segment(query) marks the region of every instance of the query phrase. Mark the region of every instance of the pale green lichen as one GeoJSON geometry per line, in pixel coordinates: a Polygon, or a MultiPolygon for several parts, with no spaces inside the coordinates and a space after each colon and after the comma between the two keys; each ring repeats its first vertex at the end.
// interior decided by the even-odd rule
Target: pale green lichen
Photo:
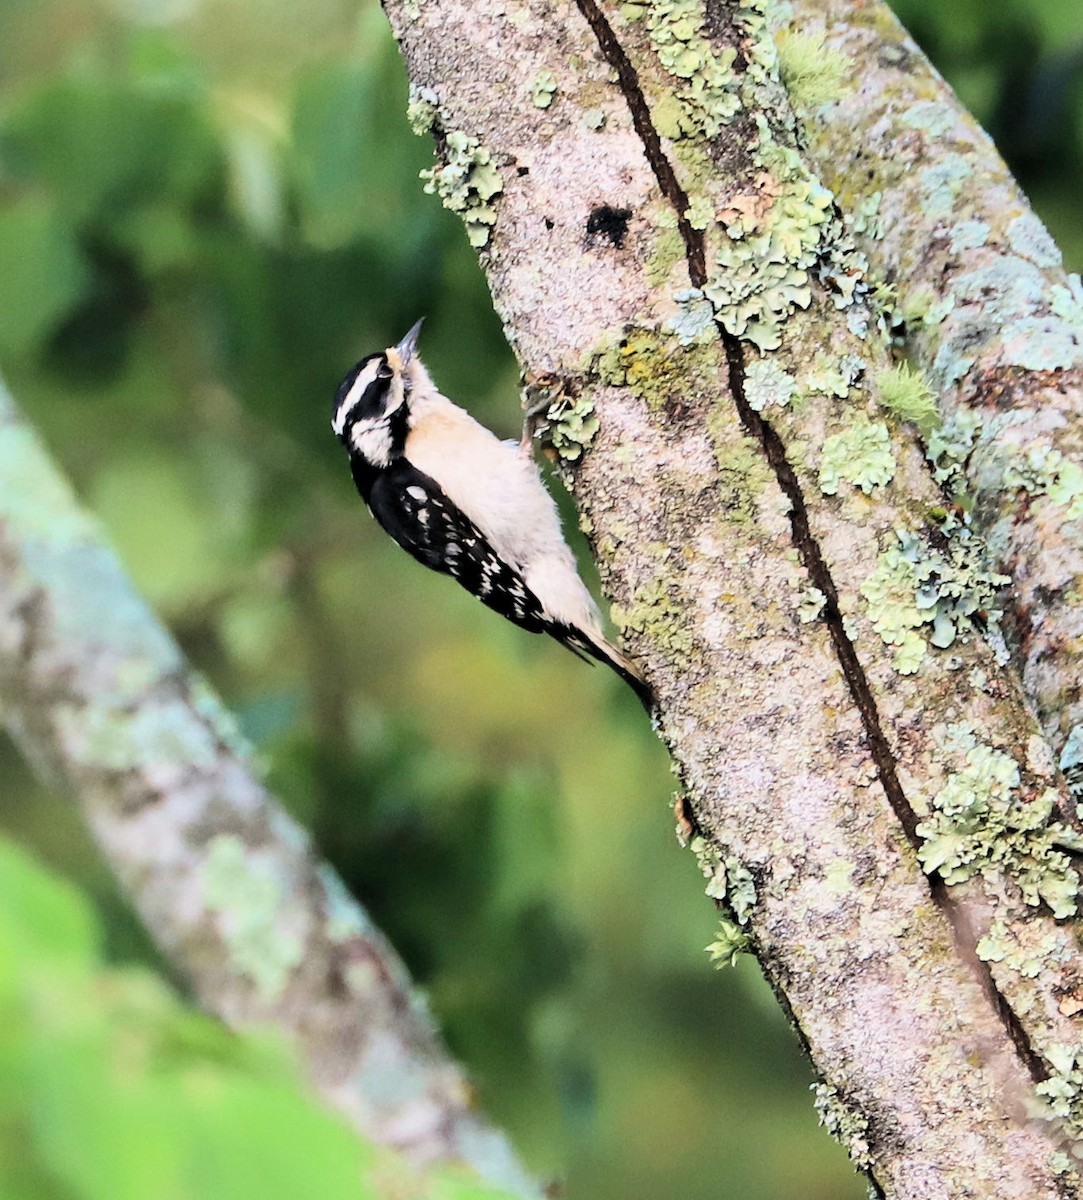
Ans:
{"type": "Polygon", "coordinates": [[[784,408],[789,404],[795,393],[797,386],[796,378],[784,370],[768,357],[758,359],[747,366],[745,376],[745,396],[749,405],[754,411],[761,412],[773,406],[784,408]]]}
{"type": "Polygon", "coordinates": [[[717,337],[713,306],[704,296],[702,290],[695,288],[686,288],[675,292],[673,298],[679,309],[679,313],[667,323],[667,327],[675,333],[681,345],[687,345],[712,341],[717,337]]]}
{"type": "Polygon", "coordinates": [[[856,864],[845,859],[834,859],[824,870],[824,884],[828,891],[840,895],[849,891],[853,885],[852,879],[856,864]]]}
{"type": "Polygon", "coordinates": [[[1049,1168],[1054,1175],[1065,1175],[1075,1170],[1075,1166],[1071,1157],[1064,1151],[1059,1150],[1051,1152],[1048,1158],[1049,1168]]]}
{"type": "Polygon", "coordinates": [[[475,138],[460,131],[451,131],[445,137],[445,163],[420,171],[420,177],[426,181],[424,191],[438,195],[445,206],[462,216],[470,243],[477,248],[486,246],[497,215],[491,201],[503,191],[502,179],[492,160],[490,152],[475,138]]]}
{"type": "Polygon", "coordinates": [[[1009,243],[1015,252],[1041,268],[1051,268],[1060,266],[1062,261],[1061,252],[1041,221],[1034,212],[1028,211],[1021,214],[1008,223],[1006,231],[1009,243]]]}
{"type": "Polygon", "coordinates": [[[551,444],[561,459],[570,462],[579,459],[584,451],[592,442],[600,428],[600,422],[595,413],[593,401],[588,397],[562,394],[545,410],[551,444]]]}
{"type": "Polygon", "coordinates": [[[652,114],[656,126],[663,135],[673,138],[701,135],[713,139],[740,110],[737,76],[732,67],[737,53],[735,47],[728,47],[720,54],[715,52],[703,31],[705,8],[702,0],[653,0],[647,11],[647,26],[652,45],[663,68],[679,80],[669,104],[660,104],[652,114]]]}
{"type": "MultiPolygon", "coordinates": [[[[1045,372],[1083,365],[1083,340],[1073,322],[1052,318],[1050,305],[1067,300],[1065,289],[1051,291],[1045,272],[1031,259],[1007,253],[994,259],[982,255],[972,270],[956,275],[952,290],[956,301],[954,320],[945,332],[929,374],[938,386],[952,384],[972,370],[982,346],[997,344],[997,364],[1045,372]]],[[[1032,248],[1034,256],[1044,261],[1040,248],[1032,248]]]]}
{"type": "Polygon", "coordinates": [[[826,495],[836,495],[841,482],[847,481],[868,495],[877,487],[885,485],[895,476],[896,462],[888,429],[883,423],[870,421],[864,414],[859,414],[846,429],[825,439],[822,449],[819,476],[820,489],[826,495]]]}
{"type": "Polygon", "coordinates": [[[757,899],[754,881],[750,872],[734,856],[728,856],[724,861],[727,884],[726,899],[741,926],[747,924],[757,899]]]}
{"type": "Polygon", "coordinates": [[[881,404],[900,419],[914,423],[922,433],[927,434],[940,422],[935,396],[920,371],[915,371],[905,363],[898,363],[876,374],[874,381],[877,387],[881,404]]]}
{"type": "Polygon", "coordinates": [[[1037,978],[1044,970],[1048,970],[1057,951],[1058,938],[1055,931],[1048,932],[1040,941],[1028,948],[1020,944],[1015,926],[998,917],[992,923],[987,933],[980,938],[976,945],[976,952],[982,961],[1001,964],[1024,978],[1037,978]]]}
{"type": "Polygon", "coordinates": [[[781,28],[775,35],[779,76],[796,111],[807,110],[840,100],[853,89],[849,80],[855,64],[849,57],[828,47],[823,31],[802,31],[791,28],[781,28]]]}
{"type": "Polygon", "coordinates": [[[684,243],[676,223],[676,218],[671,209],[665,209],[659,216],[653,249],[646,264],[645,271],[648,282],[657,287],[662,285],[666,282],[677,263],[684,261],[684,243]],[[672,224],[666,224],[665,216],[672,218],[672,224]]]}
{"type": "MultiPolygon", "coordinates": [[[[812,300],[811,272],[816,271],[840,309],[851,305],[859,291],[863,292],[866,262],[835,213],[833,196],[806,167],[795,149],[776,140],[767,116],[756,113],[755,165],[763,169],[756,178],[755,191],[734,196],[716,219],[727,237],[715,239],[715,258],[703,291],[727,331],[767,351],[780,346],[782,322],[797,308],[807,308],[812,300]],[[828,242],[839,245],[837,252],[823,254],[828,242]]],[[[621,6],[626,20],[644,18],[659,61],[679,82],[674,92],[653,102],[651,115],[659,132],[675,141],[674,151],[693,179],[711,168],[701,140],[713,138],[741,109],[740,93],[777,79],[781,59],[767,29],[766,5],[758,0],[741,0],[739,17],[744,33],[744,71],[733,72],[734,47],[717,55],[705,34],[706,9],[702,0],[656,0],[650,5],[621,6]]],[[[811,104],[836,93],[848,62],[827,49],[819,35],[783,35],[785,67],[796,93],[811,104]]],[[[685,216],[694,228],[709,228],[716,215],[706,196],[694,194],[685,216]]],[[[781,122],[793,121],[788,106],[781,122]]]]}
{"type": "Polygon", "coordinates": [[[958,409],[949,419],[929,434],[925,449],[926,456],[933,468],[934,477],[951,499],[955,501],[964,495],[968,486],[966,465],[976,446],[983,424],[981,416],[972,410],[958,409]]]}
{"type": "Polygon", "coordinates": [[[949,540],[946,550],[935,548],[916,535],[897,528],[897,544],[880,554],[876,568],[859,588],[874,628],[885,644],[897,647],[894,666],[902,674],[913,674],[923,661],[928,644],[941,650],[970,635],[979,614],[988,634],[997,632],[999,614],[995,606],[998,590],[1010,581],[989,569],[983,544],[964,529],[949,540]]]}
{"type": "Polygon", "coordinates": [[[872,238],[879,238],[882,233],[880,217],[880,207],[883,199],[881,190],[860,195],[849,208],[844,221],[851,229],[853,233],[872,238]]]}
{"type": "Polygon", "coordinates": [[[302,957],[303,943],[297,934],[283,927],[288,898],[286,890],[272,864],[248,851],[239,838],[231,834],[220,834],[212,840],[201,872],[204,901],[209,910],[218,914],[219,927],[236,967],[251,979],[263,1000],[272,1001],[279,996],[302,957]]]}
{"type": "Polygon", "coordinates": [[[631,631],[644,634],[657,646],[668,654],[671,662],[680,670],[690,663],[693,646],[693,639],[681,605],[673,596],[671,586],[664,578],[654,578],[635,591],[630,606],[613,605],[611,612],[613,621],[623,631],[631,631]]]}
{"type": "Polygon", "coordinates": [[[798,612],[799,621],[803,624],[809,624],[815,621],[822,615],[827,599],[826,595],[818,588],[814,586],[809,586],[803,590],[799,597],[798,612]]]}
{"type": "Polygon", "coordinates": [[[407,120],[416,136],[422,136],[436,131],[439,126],[439,97],[437,92],[429,87],[420,87],[411,83],[407,108],[407,120]]]}
{"type": "Polygon", "coordinates": [[[606,112],[601,108],[588,108],[583,111],[582,118],[584,123],[589,129],[597,131],[601,129],[605,125],[607,118],[606,112]]]}
{"type": "Polygon", "coordinates": [[[802,379],[802,392],[806,395],[820,395],[846,398],[851,388],[860,378],[864,370],[864,361],[856,355],[844,355],[838,360],[827,354],[818,353],[815,357],[811,368],[802,379]]]}
{"type": "Polygon", "coordinates": [[[1073,834],[1052,817],[1058,794],[1055,789],[1022,788],[1019,765],[1011,755],[979,740],[969,725],[948,726],[947,748],[964,761],[931,799],[929,816],[916,827],[923,842],[918,855],[926,872],[939,874],[947,884],[959,884],[977,875],[1008,874],[1020,890],[1026,904],[1036,907],[1044,902],[1058,919],[1073,915],[1077,910],[1079,879],[1068,856],[1059,847],[1073,834]]]}
{"type": "Polygon", "coordinates": [[[796,151],[775,141],[765,119],[758,114],[759,159],[771,173],[778,189],[768,207],[757,203],[731,207],[721,217],[726,236],[716,252],[715,269],[703,290],[714,305],[720,319],[731,334],[751,341],[762,350],[776,349],[781,343],[781,322],[796,308],[808,308],[812,297],[810,272],[816,265],[825,231],[833,220],[834,196],[808,173],[796,151]]]}
{"type": "Polygon", "coordinates": [[[718,468],[719,507],[725,521],[741,525],[757,521],[759,515],[761,498],[776,480],[774,473],[763,452],[759,442],[748,436],[734,436],[731,410],[725,404],[719,403],[712,407],[707,419],[707,426],[718,468]]]}
{"type": "Polygon", "coordinates": [[[867,1119],[848,1105],[834,1086],[821,1082],[811,1086],[810,1090],[814,1093],[814,1104],[821,1124],[847,1151],[857,1169],[866,1169],[871,1162],[867,1119]]]}
{"type": "Polygon", "coordinates": [[[1013,489],[1022,489],[1035,496],[1047,496],[1052,502],[1065,508],[1065,518],[1070,521],[1083,517],[1083,467],[1068,458],[1049,444],[1038,443],[1012,455],[1005,468],[1003,478],[1004,486],[1013,489]]]}
{"type": "Polygon", "coordinates": [[[751,935],[735,921],[726,917],[720,917],[715,939],[705,947],[712,963],[720,968],[724,966],[735,966],[740,955],[749,951],[751,947],[751,935]]]}
{"type": "Polygon", "coordinates": [[[546,109],[550,107],[557,91],[557,80],[553,73],[546,69],[542,69],[536,76],[530,88],[530,95],[532,103],[540,109],[546,109]]]}
{"type": "Polygon", "coordinates": [[[1083,1127],[1083,1050],[1079,1045],[1062,1043],[1047,1048],[1043,1056],[1051,1068],[1050,1077],[1036,1085],[1037,1094],[1045,1101],[1052,1116],[1069,1123],[1077,1130],[1083,1127]]]}
{"type": "Polygon", "coordinates": [[[950,294],[939,298],[930,290],[917,289],[908,293],[904,305],[897,311],[896,318],[911,329],[915,327],[934,328],[941,323],[955,308],[955,297],[950,294]]]}
{"type": "Polygon", "coordinates": [[[1054,285],[1050,290],[1052,313],[1066,322],[1083,327],[1083,283],[1079,274],[1071,273],[1068,277],[1068,286],[1054,285]]]}
{"type": "MultiPolygon", "coordinates": [[[[750,107],[777,106],[776,93],[778,89],[778,52],[769,27],[769,10],[776,18],[776,24],[781,28],[785,23],[782,7],[776,0],[738,0],[736,15],[743,33],[743,48],[745,52],[745,65],[742,80],[742,94],[751,98],[750,107]]],[[[787,111],[775,113],[788,125],[792,126],[792,112],[787,111]]]]}
{"type": "Polygon", "coordinates": [[[544,430],[552,447],[564,462],[575,462],[592,442],[600,427],[592,399],[576,390],[570,390],[559,376],[549,373],[526,377],[522,396],[522,406],[527,414],[544,414],[544,430]]]}
{"type": "Polygon", "coordinates": [[[939,138],[951,131],[957,120],[956,112],[950,105],[938,100],[918,100],[909,104],[905,112],[901,115],[900,122],[903,126],[924,132],[931,138],[939,138]]]}
{"type": "Polygon", "coordinates": [[[869,306],[852,306],[847,310],[846,319],[847,327],[853,335],[863,340],[867,338],[870,326],[870,319],[872,315],[869,306]]]}
{"type": "Polygon", "coordinates": [[[709,196],[696,196],[691,199],[688,207],[684,214],[692,228],[699,230],[705,230],[710,227],[714,219],[714,206],[709,196]]]}
{"type": "Polygon", "coordinates": [[[959,222],[949,231],[950,250],[957,254],[968,250],[980,248],[986,244],[992,229],[987,222],[974,218],[970,218],[959,222]]]}
{"type": "Polygon", "coordinates": [[[690,847],[707,882],[705,893],[723,909],[716,938],[706,949],[715,965],[733,965],[741,952],[747,949],[751,941],[747,926],[757,898],[753,876],[735,856],[725,856],[700,834],[691,839],[690,847]]]}
{"type": "MultiPolygon", "coordinates": [[[[1083,1128],[1083,1050],[1077,1043],[1060,1042],[1042,1050],[1042,1056],[1049,1065],[1049,1078],[1041,1081],[1034,1089],[1045,1102],[1049,1114],[1077,1133],[1083,1128]]],[[[1076,1166],[1064,1154],[1067,1161],[1064,1170],[1075,1170],[1076,1166]]],[[[1056,1171],[1059,1164],[1054,1164],[1051,1155],[1051,1164],[1056,1171]]]]}
{"type": "Polygon", "coordinates": [[[633,329],[617,342],[608,345],[591,358],[590,370],[604,383],[614,386],[627,386],[655,412],[660,411],[666,400],[683,383],[681,370],[664,338],[654,331],[643,329],[633,329]]]}
{"type": "Polygon", "coordinates": [[[950,216],[958,196],[966,182],[972,177],[972,167],[970,161],[963,155],[948,153],[939,157],[935,163],[921,171],[919,175],[924,213],[929,219],[934,220],[950,216]]]}

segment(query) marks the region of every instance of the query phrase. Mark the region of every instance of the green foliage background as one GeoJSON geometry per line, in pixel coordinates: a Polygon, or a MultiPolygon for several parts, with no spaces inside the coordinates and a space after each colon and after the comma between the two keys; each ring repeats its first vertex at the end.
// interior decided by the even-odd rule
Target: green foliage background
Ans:
{"type": "MultiPolygon", "coordinates": [[[[350,363],[427,315],[422,351],[443,388],[507,436],[518,427],[517,375],[462,228],[417,182],[432,153],[406,129],[404,76],[375,0],[0,0],[0,368],[184,648],[239,714],[276,790],[394,940],[429,993],[453,1050],[470,1066],[483,1103],[539,1173],[565,1177],[569,1199],[856,1198],[864,1193],[841,1152],[815,1125],[807,1065],[752,962],[716,973],[703,953],[715,923],[693,863],[673,839],[668,764],[635,702],[614,679],[513,628],[391,546],[362,509],[328,424],[333,388],[350,363]]],[[[0,766],[0,1189],[6,1200],[367,1194],[393,1170],[300,1095],[284,1056],[265,1044],[244,1045],[186,1007],[65,800],[41,789],[5,741],[0,766]],[[30,846],[44,869],[11,847],[30,846]]],[[[898,10],[1003,147],[1075,269],[1083,263],[1083,19],[1074,0],[899,0],[898,10]]]]}

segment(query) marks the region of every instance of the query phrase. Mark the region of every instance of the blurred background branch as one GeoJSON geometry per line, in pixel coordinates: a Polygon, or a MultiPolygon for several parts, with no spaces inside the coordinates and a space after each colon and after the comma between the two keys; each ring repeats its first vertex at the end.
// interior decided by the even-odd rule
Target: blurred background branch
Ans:
{"type": "Polygon", "coordinates": [[[281,1033],[298,1054],[313,1086],[368,1137],[401,1152],[417,1166],[468,1164],[492,1184],[511,1186],[517,1195],[537,1195],[504,1139],[474,1112],[467,1082],[440,1045],[423,1000],[413,988],[402,962],[329,866],[320,862],[303,830],[279,808],[253,775],[253,764],[233,721],[205,683],[191,673],[174,643],[133,590],[116,559],[6,395],[0,392],[0,707],[9,731],[42,775],[75,796],[99,847],[166,958],[191,986],[202,1007],[240,1029],[266,1024],[281,1033]]]}

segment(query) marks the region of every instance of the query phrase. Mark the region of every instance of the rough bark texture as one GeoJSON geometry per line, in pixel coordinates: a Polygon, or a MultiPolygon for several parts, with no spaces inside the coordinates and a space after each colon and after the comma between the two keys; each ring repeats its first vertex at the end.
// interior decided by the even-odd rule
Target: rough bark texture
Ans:
{"type": "Polygon", "coordinates": [[[399,958],[328,866],[321,864],[306,836],[258,783],[232,721],[205,683],[188,670],[175,644],[133,590],[119,563],[4,392],[0,391],[0,712],[10,731],[41,773],[76,795],[105,856],[165,954],[191,981],[202,1006],[236,1027],[272,1023],[294,1043],[316,1089],[372,1139],[398,1149],[419,1166],[439,1161],[471,1164],[486,1178],[523,1196],[539,1196],[501,1136],[471,1109],[467,1083],[442,1046],[399,958]]]}
{"type": "Polygon", "coordinates": [[[1074,766],[1083,748],[1083,693],[1078,662],[1083,613],[1079,600],[1083,575],[1083,290],[1064,273],[1060,252],[1031,209],[989,138],[962,106],[883,3],[797,0],[794,17],[804,30],[822,30],[840,69],[839,100],[804,114],[809,146],[826,180],[850,209],[877,209],[858,236],[873,269],[897,288],[909,349],[921,364],[939,400],[949,435],[954,437],[979,522],[1000,565],[1013,578],[1013,625],[1026,688],[1036,704],[1044,729],[1059,754],[1080,725],[1065,765],[1074,766]]]}
{"type": "Polygon", "coordinates": [[[1066,848],[1080,845],[1069,796],[1033,713],[1003,662],[990,609],[998,587],[977,537],[944,503],[911,430],[863,277],[864,261],[826,190],[803,161],[762,4],[673,1],[623,4],[386,2],[414,83],[413,120],[437,135],[435,190],[464,215],[532,392],[550,395],[553,444],[565,459],[620,622],[658,692],[660,728],[682,771],[709,891],[730,906],[728,939],[748,935],[822,1072],[824,1117],[885,1194],[903,1197],[1075,1195],[1079,1182],[1063,1149],[1077,1133],[1034,1118],[1034,1082],[1057,1094],[1069,1085],[1078,1033],[1077,876],[1066,848]]]}

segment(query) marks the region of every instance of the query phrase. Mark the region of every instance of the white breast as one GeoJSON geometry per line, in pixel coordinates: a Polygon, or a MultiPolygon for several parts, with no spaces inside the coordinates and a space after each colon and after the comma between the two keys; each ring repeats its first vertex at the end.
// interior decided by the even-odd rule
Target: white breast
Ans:
{"type": "Polygon", "coordinates": [[[563,536],[555,503],[545,487],[533,461],[514,446],[503,442],[434,389],[432,396],[411,395],[411,430],[406,441],[406,457],[412,464],[438,482],[450,500],[477,524],[500,557],[518,568],[551,617],[584,627],[597,627],[598,619],[593,601],[579,577],[574,560],[563,536]]]}

